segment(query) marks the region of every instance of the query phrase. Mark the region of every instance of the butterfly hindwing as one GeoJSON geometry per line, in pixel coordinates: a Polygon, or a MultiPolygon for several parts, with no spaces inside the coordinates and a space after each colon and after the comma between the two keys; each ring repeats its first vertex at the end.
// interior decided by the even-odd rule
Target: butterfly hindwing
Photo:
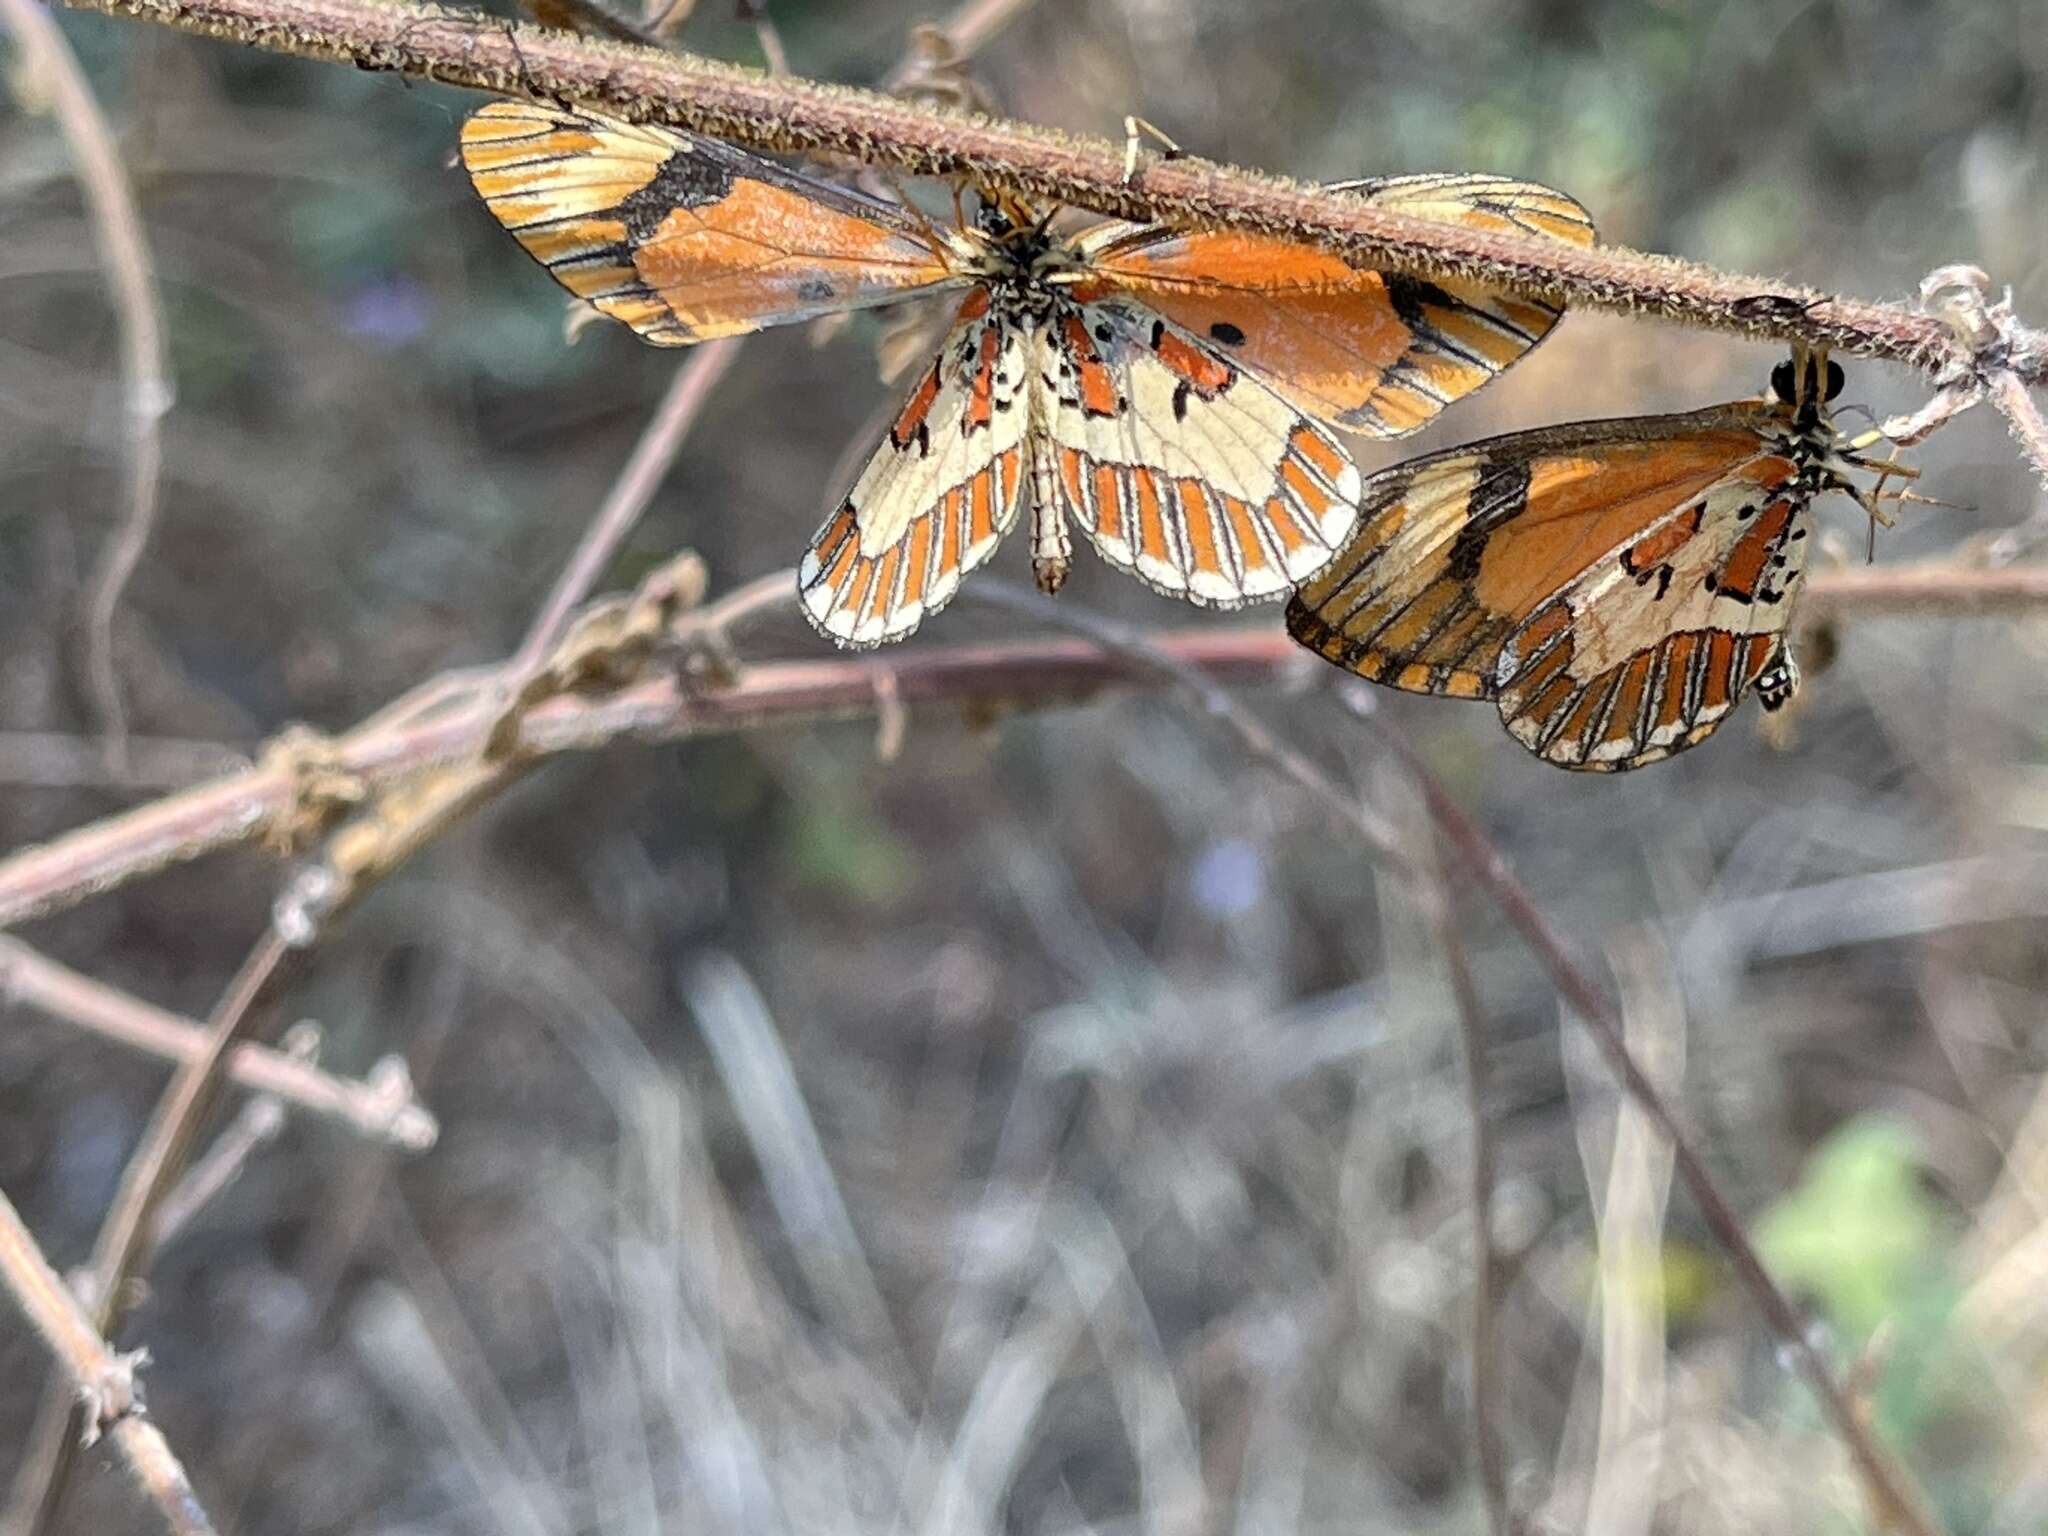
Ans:
{"type": "Polygon", "coordinates": [[[1770,708],[1782,703],[1797,681],[1784,640],[1791,606],[1803,576],[1808,538],[1808,503],[1789,460],[1767,452],[1750,458],[1616,557],[1595,566],[1534,613],[1503,648],[1496,665],[1496,701],[1510,734],[1548,761],[1569,767],[1616,770],[1652,763],[1706,739],[1754,687],[1770,708]]]}
{"type": "MultiPolygon", "coordinates": [[[[1466,282],[1424,280],[1355,265],[1336,253],[1268,236],[1112,224],[1085,233],[1079,246],[1101,288],[1133,296],[1265,381],[1310,415],[1364,435],[1389,439],[1416,431],[1450,403],[1484,384],[1542,339],[1559,316],[1559,307],[1466,282]]],[[[1594,227],[1582,206],[1549,188],[1492,176],[1428,175],[1343,183],[1333,187],[1398,212],[1481,229],[1592,244],[1594,227]]]]}
{"type": "Polygon", "coordinates": [[[1053,502],[1041,515],[1066,513],[1106,559],[1160,590],[1206,607],[1228,607],[1281,594],[1328,562],[1353,525],[1359,482],[1357,470],[1336,437],[1215,348],[1131,300],[1111,299],[1057,308],[1041,333],[1037,385],[1041,492],[1053,502]]]}
{"type": "Polygon", "coordinates": [[[1740,403],[1688,415],[1587,423],[1514,435],[1399,465],[1366,482],[1358,532],[1327,570],[1300,590],[1287,610],[1290,634],[1334,663],[1392,687],[1495,701],[1510,732],[1544,759],[1570,767],[1617,769],[1654,761],[1705,738],[1749,689],[1789,692],[1793,678],[1781,637],[1803,567],[1809,494],[1778,439],[1761,430],[1775,416],[1770,406],[1740,403]]]}
{"type": "Polygon", "coordinates": [[[987,559],[1016,518],[1028,478],[1028,336],[991,311],[986,289],[972,290],[931,366],[922,372],[890,430],[840,506],[814,537],[798,569],[801,606],[816,627],[844,645],[867,646],[902,638],[954,596],[963,575],[987,559]]]}
{"type": "Polygon", "coordinates": [[[488,209],[563,286],[657,345],[680,345],[887,303],[969,282],[936,232],[893,205],[796,172],[713,139],[534,103],[505,101],[487,105],[464,121],[460,146],[465,166],[488,209]]]}

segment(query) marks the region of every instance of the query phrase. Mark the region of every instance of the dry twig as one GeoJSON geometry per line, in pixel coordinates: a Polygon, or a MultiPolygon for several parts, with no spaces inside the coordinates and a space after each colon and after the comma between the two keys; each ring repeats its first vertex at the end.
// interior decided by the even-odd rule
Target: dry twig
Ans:
{"type": "MultiPolygon", "coordinates": [[[[228,1074],[237,1085],[343,1125],[358,1135],[411,1153],[429,1150],[439,1135],[432,1113],[416,1100],[402,1064],[395,1058],[378,1066],[366,1081],[343,1080],[279,1051],[245,1041],[229,1055],[228,1074]]],[[[18,940],[0,934],[0,997],[173,1063],[192,1063],[207,1050],[204,1027],[54,962],[18,940]]]]}
{"type": "MultiPolygon", "coordinates": [[[[193,1146],[225,1083],[227,1059],[259,1018],[256,1006],[292,950],[274,927],[257,942],[224,993],[209,1024],[206,1052],[184,1063],[164,1093],[140,1145],[127,1164],[115,1200],[96,1241],[85,1305],[95,1336],[114,1336],[125,1312],[127,1280],[139,1273],[154,1244],[162,1202],[186,1168],[193,1146]]],[[[78,1436],[73,1429],[75,1416],[67,1397],[50,1393],[45,1399],[16,1474],[4,1528],[32,1534],[47,1527],[62,1497],[78,1436]]]]}
{"type": "MultiPolygon", "coordinates": [[[[1677,1171],[1781,1348],[1800,1370],[1828,1419],[1845,1443],[1884,1526],[1911,1536],[1934,1536],[1939,1529],[1918,1487],[1882,1446],[1801,1326],[1790,1301],[1766,1271],[1738,1218],[1680,1128],[1678,1118],[1628,1049],[1618,1007],[1577,965],[1531,894],[1515,877],[1504,855],[1434,777],[1399,732],[1383,724],[1380,734],[1417,782],[1445,848],[1473,875],[1545,969],[1570,1011],[1584,1023],[1612,1073],[1658,1131],[1672,1143],[1677,1171]]],[[[973,589],[979,598],[1041,615],[1089,638],[1143,669],[1161,673],[1181,685],[1256,758],[1277,769],[1376,856],[1401,869],[1427,872],[1430,858],[1407,847],[1394,823],[1279,740],[1214,682],[1127,628],[986,579],[973,589]]],[[[1477,1010],[1477,994],[1461,999],[1461,1007],[1477,1010]]]]}
{"type": "Polygon", "coordinates": [[[93,1434],[108,1434],[137,1484],[162,1515],[166,1527],[182,1536],[211,1536],[213,1528],[186,1475],[159,1431],[144,1417],[134,1381],[137,1357],[115,1355],[42,1253],[12,1204],[0,1193],[0,1279],[50,1347],[73,1392],[90,1410],[88,1422],[93,1434]]]}
{"type": "Polygon", "coordinates": [[[1659,1135],[1669,1141],[1676,1170],[1741,1283],[1759,1307],[1779,1349],[1804,1378],[1822,1410],[1846,1446],[1869,1495],[1880,1528],[1918,1536],[1934,1536],[1939,1529],[1923,1495],[1906,1472],[1873,1437],[1869,1424],[1828,1367],[1790,1302],[1769,1275],[1741,1223],[1683,1131],[1678,1118],[1629,1051],[1618,1006],[1581,969],[1530,893],[1519,883],[1501,850],[1428,772],[1395,732],[1384,736],[1419,778],[1432,816],[1459,863],[1477,880],[1541,963],[1571,1014],[1586,1027],[1607,1065],[1659,1135]]]}
{"type": "Polygon", "coordinates": [[[508,698],[517,696],[558,646],[578,606],[585,601],[657,492],[697,417],[736,356],[738,341],[719,341],[700,346],[676,372],[667,391],[610,490],[501,676],[508,698]]]}
{"type": "MultiPolygon", "coordinates": [[[[1029,639],[937,649],[905,648],[887,659],[849,654],[749,665],[730,687],[701,688],[675,677],[654,678],[597,698],[568,693],[539,704],[520,718],[515,749],[521,759],[600,748],[618,740],[676,740],[784,724],[872,716],[878,705],[877,674],[887,670],[900,703],[1016,707],[1071,702],[1110,688],[1143,684],[1146,677],[1089,642],[1029,639]]],[[[0,859],[0,929],[61,910],[148,874],[223,849],[260,840],[299,803],[299,783],[287,761],[268,758],[252,769],[225,776],[0,859]]],[[[2048,566],[1985,569],[1936,561],[1925,565],[1819,571],[1808,580],[1806,611],[1861,616],[1942,613],[1982,614],[2037,611],[2048,598],[2048,566]]],[[[389,708],[332,744],[338,768],[375,786],[472,757],[498,710],[479,690],[480,677],[466,675],[432,681],[417,692],[439,707],[389,708]]],[[[1275,630],[1210,627],[1153,635],[1150,646],[1223,682],[1249,681],[1309,663],[1299,647],[1275,630]]],[[[787,604],[794,577],[785,571],[760,580],[688,617],[692,632],[709,638],[757,613],[787,604]]]]}
{"type": "MultiPolygon", "coordinates": [[[[1396,730],[1382,726],[1381,734],[1419,784],[1431,817],[1449,853],[1475,877],[1545,969],[1571,1012],[1584,1023],[1614,1076],[1673,1148],[1677,1170],[1780,1347],[1797,1366],[1851,1456],[1883,1524],[1909,1536],[1934,1536],[1939,1529],[1917,1485],[1883,1447],[1803,1330],[1790,1301],[1767,1273],[1739,1219],[1680,1129],[1678,1118],[1632,1055],[1625,1041],[1619,1009],[1577,965],[1534,899],[1515,877],[1503,853],[1461,809],[1396,730]]],[[[1040,615],[1088,637],[1143,669],[1160,673],[1181,685],[1254,756],[1277,769],[1380,858],[1407,870],[1427,870],[1428,859],[1407,847],[1392,822],[1270,734],[1261,722],[1210,680],[1131,630],[986,579],[973,590],[979,598],[1040,615]]],[[[1461,1008],[1477,1010],[1476,993],[1460,999],[1461,1008]]]]}
{"type": "MultiPolygon", "coordinates": [[[[1135,218],[1245,229],[1321,244],[1396,271],[1486,281],[1527,294],[1754,335],[1794,338],[1916,365],[1952,390],[1996,378],[2031,411],[2023,386],[2048,378],[2048,345],[2015,323],[1999,336],[1999,353],[1945,320],[1896,306],[1864,304],[1607,247],[1589,251],[1432,224],[1276,180],[1180,158],[1128,178],[1119,148],[801,81],[781,80],[663,53],[366,0],[86,0],[90,5],[277,50],[576,103],[707,131],[764,149],[830,152],[915,174],[965,175],[991,187],[1135,218]]],[[[502,710],[474,691],[439,711],[379,720],[332,745],[326,768],[340,782],[361,783],[372,804],[329,848],[329,867],[352,871],[341,900],[412,853],[534,757],[634,736],[681,736],[874,711],[885,701],[1057,699],[1149,673],[1168,676],[1382,856],[1405,864],[1408,854],[1379,817],[1292,752],[1217,687],[1217,675],[1265,674],[1295,656],[1283,636],[1213,631],[1154,640],[1068,612],[1061,618],[1096,643],[1039,642],[756,666],[727,689],[699,690],[673,678],[630,683],[598,698],[559,691],[514,722],[511,753],[480,764],[476,751],[502,710]]],[[[1549,968],[1560,991],[1589,1025],[1616,1072],[1677,1147],[1679,1172],[1844,1438],[1887,1517],[1911,1532],[1931,1530],[1914,1492],[1857,1420],[1663,1104],[1625,1051],[1610,1005],[1574,965],[1497,853],[1434,785],[1424,784],[1440,828],[1549,968]]],[[[305,786],[290,763],[272,761],[0,864],[0,923],[56,909],[144,872],[299,821],[305,786]]],[[[95,1258],[103,1313],[142,1254],[164,1189],[217,1091],[224,1056],[284,951],[275,934],[259,947],[218,1015],[208,1054],[182,1071],[126,1181],[95,1258]]],[[[652,433],[619,485],[617,514],[597,521],[505,676],[520,680],[565,644],[565,619],[603,567],[673,450],[652,433]]],[[[1947,590],[2042,596],[2038,572],[1972,572],[1947,590]]],[[[667,415],[688,420],[680,378],[667,415]]],[[[308,830],[323,831],[335,805],[324,802],[308,830]]]]}
{"type": "Polygon", "coordinates": [[[156,517],[162,456],[161,423],[173,400],[160,305],[147,238],[113,134],[72,51],[50,13],[32,0],[0,0],[0,13],[23,56],[24,78],[45,94],[69,147],[106,276],[121,335],[127,499],[120,524],[108,539],[89,584],[87,616],[87,676],[105,735],[110,771],[124,773],[127,762],[127,717],[113,654],[113,624],[120,599],[147,546],[156,517]]]}

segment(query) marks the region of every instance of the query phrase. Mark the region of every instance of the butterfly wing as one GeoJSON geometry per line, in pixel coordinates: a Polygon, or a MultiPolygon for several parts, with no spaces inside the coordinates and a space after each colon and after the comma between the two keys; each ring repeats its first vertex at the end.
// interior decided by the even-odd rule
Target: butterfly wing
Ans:
{"type": "Polygon", "coordinates": [[[798,569],[801,606],[816,627],[843,645],[870,646],[904,637],[954,596],[963,575],[986,560],[1017,517],[1026,478],[1025,441],[1030,423],[1025,378],[1030,336],[992,312],[985,288],[971,292],[931,367],[922,374],[884,440],[845,499],[813,539],[798,569]]]}
{"type": "MultiPolygon", "coordinates": [[[[1307,413],[1370,437],[1392,438],[1416,431],[1452,402],[1479,387],[1540,341],[1561,314],[1559,307],[1463,281],[1430,281],[1357,266],[1332,252],[1274,237],[1114,224],[1085,232],[1076,249],[1102,290],[1128,293],[1264,379],[1307,413]]],[[[1577,202],[1546,187],[1492,176],[1424,175],[1335,184],[1334,188],[1390,210],[1476,229],[1547,237],[1587,246],[1595,239],[1590,217],[1577,202]]]]}
{"type": "Polygon", "coordinates": [[[1782,636],[1803,569],[1810,493],[1770,427],[1779,415],[1771,406],[1740,403],[1686,415],[1593,422],[1508,436],[1414,461],[1374,476],[1363,489],[1359,532],[1328,570],[1302,588],[1288,608],[1288,631],[1305,646],[1363,677],[1407,690],[1495,700],[1510,732],[1534,753],[1564,767],[1616,770],[1655,761],[1703,740],[1753,687],[1774,707],[1796,682],[1782,636]]]}
{"type": "Polygon", "coordinates": [[[1160,590],[1203,606],[1227,607],[1282,594],[1329,561],[1355,522],[1359,475],[1342,445],[1326,429],[1213,347],[1132,301],[1114,298],[1091,304],[1060,306],[1040,335],[1037,416],[1045,438],[1040,483],[1107,560],[1160,590]]]}
{"type": "Polygon", "coordinates": [[[475,187],[494,216],[569,290],[657,345],[680,345],[882,304],[970,282],[944,236],[894,205],[807,176],[708,138],[534,103],[504,101],[484,106],[463,123],[460,152],[475,187]]]}

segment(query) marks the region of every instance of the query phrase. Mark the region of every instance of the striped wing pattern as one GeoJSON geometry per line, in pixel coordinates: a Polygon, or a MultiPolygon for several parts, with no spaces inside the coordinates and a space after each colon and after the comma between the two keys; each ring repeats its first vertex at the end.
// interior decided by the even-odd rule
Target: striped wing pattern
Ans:
{"type": "Polygon", "coordinates": [[[1773,708],[1797,686],[1783,631],[1804,567],[1811,493],[1779,439],[1763,430],[1779,413],[1749,402],[1681,416],[1586,423],[1505,437],[1398,466],[1366,482],[1359,532],[1323,575],[1303,586],[1288,607],[1289,633],[1326,659],[1377,682],[1414,691],[1493,700],[1515,739],[1558,766],[1613,771],[1659,760],[1706,738],[1752,688],[1773,708]]]}
{"type": "Polygon", "coordinates": [[[1025,393],[1028,335],[991,314],[985,289],[972,291],[934,363],[919,379],[892,427],[845,499],[813,539],[799,566],[798,589],[802,608],[815,627],[843,645],[866,647],[902,638],[953,598],[963,575],[985,561],[1017,518],[1027,477],[1028,398],[1025,393]]]}
{"type": "MultiPolygon", "coordinates": [[[[1434,282],[1355,265],[1337,254],[1284,240],[1229,232],[1190,232],[1112,223],[1085,233],[1079,249],[1104,290],[1128,294],[1254,371],[1307,414],[1373,438],[1395,438],[1418,430],[1449,404],[1483,385],[1540,341],[1561,314],[1557,307],[1462,281],[1434,282]]],[[[1537,184],[1481,175],[1422,175],[1335,184],[1333,188],[1415,217],[1590,246],[1595,232],[1588,213],[1572,199],[1537,184]]]]}
{"type": "Polygon", "coordinates": [[[1104,558],[1160,591],[1206,607],[1226,608],[1282,594],[1329,562],[1355,522],[1359,474],[1336,437],[1216,348],[1128,301],[1108,300],[1059,312],[1043,333],[1037,382],[1042,515],[1067,515],[1104,558]]]}
{"type": "MultiPolygon", "coordinates": [[[[1743,466],[1704,496],[1698,551],[1673,548],[1660,568],[1678,572],[1662,602],[1673,603],[1681,581],[1697,582],[1670,621],[1683,626],[1665,634],[1631,621],[1628,609],[1649,606],[1641,587],[1600,589],[1609,574],[1595,571],[1534,614],[1502,651],[1496,674],[1496,700],[1506,728],[1531,751],[1560,766],[1612,771],[1653,763],[1706,739],[1753,688],[1769,709],[1779,707],[1798,685],[1785,637],[1791,601],[1802,581],[1808,537],[1807,499],[1770,484],[1762,461],[1743,466]],[[1603,635],[1599,623],[1610,624],[1626,641],[1603,635]],[[1635,646],[1627,655],[1616,654],[1622,643],[1635,646]]],[[[1675,538],[1680,529],[1669,525],[1647,538],[1675,538]]]]}
{"type": "Polygon", "coordinates": [[[895,206],[804,175],[712,139],[533,103],[498,101],[475,112],[462,125],[461,154],[472,181],[491,212],[565,288],[657,345],[682,345],[899,300],[969,283],[931,231],[895,206]]]}
{"type": "MultiPolygon", "coordinates": [[[[948,290],[968,289],[948,337],[847,496],[812,540],[799,567],[799,600],[810,621],[843,646],[899,640],[945,603],[1018,518],[1028,488],[1038,507],[1033,551],[1042,586],[1057,590],[1070,552],[1066,518],[1111,562],[1159,590],[1206,607],[1231,607],[1317,580],[1358,523],[1361,478],[1331,425],[1382,438],[1405,434],[1512,363],[1554,324],[1558,310],[1466,283],[1428,283],[1353,265],[1328,252],[1275,239],[1108,224],[1068,241],[1028,226],[941,230],[917,213],[697,135],[537,103],[495,102],[464,122],[461,157],[487,208],[566,288],[657,345],[683,345],[948,290]]],[[[1584,244],[1594,235],[1583,208],[1539,185],[1483,176],[1421,176],[1345,184],[1338,189],[1415,216],[1584,244]]],[[[1532,721],[1549,703],[1553,650],[1530,653],[1526,676],[1482,679],[1470,661],[1404,660],[1442,673],[1442,691],[1514,690],[1532,721]]],[[[1500,613],[1474,608],[1469,643],[1504,648],[1500,613]]],[[[1357,655],[1392,659],[1397,644],[1371,641],[1357,655]]]]}

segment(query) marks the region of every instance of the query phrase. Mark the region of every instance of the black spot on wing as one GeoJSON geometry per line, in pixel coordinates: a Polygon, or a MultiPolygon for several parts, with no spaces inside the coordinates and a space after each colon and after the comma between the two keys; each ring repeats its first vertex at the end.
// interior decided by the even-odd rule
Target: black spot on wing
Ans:
{"type": "Polygon", "coordinates": [[[1476,527],[1469,523],[1454,537],[1446,558],[1446,574],[1457,581],[1470,582],[1477,577],[1481,568],[1485,548],[1490,536],[1490,530],[1484,527],[1476,527]]]}
{"type": "Polygon", "coordinates": [[[1464,524],[1454,537],[1446,556],[1446,573],[1456,580],[1468,582],[1478,577],[1486,544],[1494,530],[1525,507],[1530,481],[1530,465],[1524,458],[1489,465],[1482,473],[1467,500],[1464,524]]]}
{"type": "Polygon", "coordinates": [[[617,210],[625,223],[630,241],[639,242],[651,237],[667,217],[677,209],[693,209],[716,204],[730,195],[736,178],[731,169],[707,155],[684,148],[669,156],[648,182],[621,201],[617,210]]]}
{"type": "Polygon", "coordinates": [[[1425,279],[1403,274],[1387,273],[1383,275],[1388,299],[1400,319],[1412,330],[1429,329],[1432,324],[1427,315],[1427,309],[1452,310],[1464,307],[1458,299],[1436,284],[1425,279]]]}
{"type": "Polygon", "coordinates": [[[1466,510],[1468,528],[1488,532],[1522,511],[1526,505],[1531,479],[1531,462],[1523,457],[1489,463],[1482,472],[1469,497],[1466,510]]]}
{"type": "Polygon", "coordinates": [[[796,290],[797,299],[805,302],[816,303],[827,301],[834,297],[834,290],[830,282],[822,278],[814,277],[800,281],[796,290]]]}

